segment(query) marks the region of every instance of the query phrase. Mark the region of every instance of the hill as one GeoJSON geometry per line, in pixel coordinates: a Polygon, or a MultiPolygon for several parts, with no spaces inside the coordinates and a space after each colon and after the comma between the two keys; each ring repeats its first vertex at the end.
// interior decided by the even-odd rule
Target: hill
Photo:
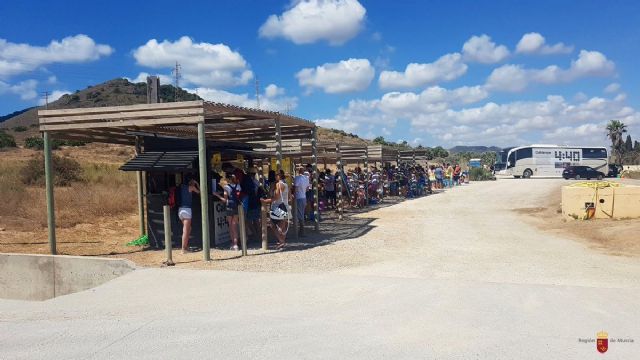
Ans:
{"type": "MultiPolygon", "coordinates": [[[[89,87],[83,90],[79,90],[72,94],[68,94],[49,104],[48,109],[77,108],[96,107],[141,104],[146,103],[146,83],[132,83],[125,79],[114,79],[104,83],[89,87]]],[[[15,137],[18,144],[23,143],[25,138],[37,135],[37,110],[44,107],[31,107],[3,116],[4,122],[0,122],[0,128],[4,128],[15,137]],[[17,127],[26,127],[27,131],[13,131],[17,127]]],[[[371,141],[360,138],[356,135],[346,133],[340,130],[319,128],[319,140],[329,142],[340,141],[347,144],[370,144],[371,141]]],[[[160,102],[174,102],[175,87],[171,85],[160,85],[160,102]]],[[[201,99],[198,95],[179,89],[178,98],[182,101],[197,100],[201,99]]]]}
{"type": "Polygon", "coordinates": [[[494,152],[499,152],[503,149],[502,148],[494,146],[456,146],[454,147],[449,149],[449,152],[453,154],[465,152],[475,153],[494,152]]]}
{"type": "MultiPolygon", "coordinates": [[[[104,83],[89,87],[83,90],[78,90],[74,93],[65,95],[48,105],[48,109],[77,108],[98,107],[124,105],[142,104],[146,103],[146,83],[132,83],[125,79],[114,79],[104,83]]],[[[9,129],[19,126],[29,127],[33,125],[37,124],[37,110],[44,107],[32,107],[4,116],[7,118],[0,126],[9,129]]],[[[161,102],[174,102],[175,87],[171,85],[162,85],[160,88],[160,98],[161,102]]],[[[179,89],[178,94],[179,99],[185,101],[202,99],[198,96],[179,89]]]]}

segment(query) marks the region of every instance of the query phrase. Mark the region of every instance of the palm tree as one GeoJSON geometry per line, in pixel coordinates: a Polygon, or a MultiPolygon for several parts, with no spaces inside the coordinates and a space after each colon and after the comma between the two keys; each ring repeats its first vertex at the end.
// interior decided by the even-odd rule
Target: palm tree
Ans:
{"type": "Polygon", "coordinates": [[[618,165],[622,165],[622,160],[624,151],[624,147],[625,143],[623,140],[623,133],[627,132],[625,124],[618,120],[610,120],[606,128],[607,132],[607,136],[611,139],[612,143],[612,151],[616,156],[616,160],[618,163],[618,165]]]}

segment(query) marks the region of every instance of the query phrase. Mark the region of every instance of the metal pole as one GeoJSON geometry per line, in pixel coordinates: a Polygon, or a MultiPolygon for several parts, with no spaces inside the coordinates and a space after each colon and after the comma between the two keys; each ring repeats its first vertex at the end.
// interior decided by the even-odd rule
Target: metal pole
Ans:
{"type": "Polygon", "coordinates": [[[242,255],[245,256],[247,255],[247,242],[246,227],[246,223],[244,207],[241,203],[238,206],[239,222],[240,232],[242,251],[242,255]]]}
{"type": "Polygon", "coordinates": [[[170,205],[163,205],[164,236],[166,256],[166,261],[162,263],[169,266],[174,266],[175,264],[172,259],[172,234],[170,212],[170,205]]]}
{"type": "Polygon", "coordinates": [[[337,168],[336,172],[338,177],[337,185],[338,185],[337,191],[338,203],[338,211],[339,217],[338,215],[339,220],[343,220],[343,193],[342,195],[343,187],[343,179],[342,168],[340,148],[340,144],[338,142],[336,145],[336,162],[337,168]]]}
{"type": "Polygon", "coordinates": [[[319,181],[318,164],[317,131],[317,127],[314,126],[312,133],[312,156],[313,178],[313,192],[314,200],[313,204],[314,218],[314,230],[319,232],[319,220],[320,216],[319,211],[319,181]]]}
{"type": "Polygon", "coordinates": [[[44,131],[43,135],[44,149],[45,171],[46,198],[47,206],[48,241],[51,255],[56,255],[57,253],[56,241],[55,220],[54,195],[53,170],[51,147],[50,137],[48,132],[44,131]]]}
{"type": "Polygon", "coordinates": [[[198,149],[199,167],[200,187],[200,191],[202,226],[203,259],[205,261],[211,261],[210,252],[209,209],[208,203],[209,199],[208,189],[208,185],[206,149],[204,122],[202,122],[197,124],[198,136],[198,149]]]}

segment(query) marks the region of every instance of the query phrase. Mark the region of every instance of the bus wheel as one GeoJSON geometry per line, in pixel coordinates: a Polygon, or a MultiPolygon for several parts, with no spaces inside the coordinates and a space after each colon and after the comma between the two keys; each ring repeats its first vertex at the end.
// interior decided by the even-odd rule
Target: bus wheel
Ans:
{"type": "Polygon", "coordinates": [[[531,169],[526,169],[523,173],[522,177],[527,179],[531,177],[533,174],[531,169]]]}

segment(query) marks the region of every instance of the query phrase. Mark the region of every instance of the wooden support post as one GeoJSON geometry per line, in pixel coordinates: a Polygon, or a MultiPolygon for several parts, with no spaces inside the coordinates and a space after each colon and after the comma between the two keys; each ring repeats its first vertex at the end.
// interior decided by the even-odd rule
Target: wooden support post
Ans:
{"type": "Polygon", "coordinates": [[[169,266],[174,266],[175,264],[172,259],[172,233],[170,211],[170,207],[168,204],[163,206],[164,237],[166,257],[166,261],[162,263],[169,266]]]}
{"type": "MultiPolygon", "coordinates": [[[[143,171],[136,171],[137,187],[138,208],[139,216],[139,220],[140,236],[144,236],[146,232],[145,217],[144,192],[144,188],[143,171]]],[[[135,154],[139,155],[141,151],[140,138],[139,136],[136,136],[135,141],[135,154]]]]}
{"type": "MultiPolygon", "coordinates": [[[[295,241],[299,240],[299,236],[300,236],[299,232],[298,223],[299,222],[298,215],[298,211],[297,206],[298,208],[297,200],[295,195],[295,191],[293,191],[293,197],[294,197],[291,208],[292,213],[293,225],[294,228],[293,231],[295,241]]],[[[292,185],[295,181],[295,163],[292,157],[290,162],[291,166],[290,171],[291,171],[292,177],[292,185]]],[[[302,226],[304,226],[304,219],[302,219],[302,226]]],[[[304,208],[303,211],[304,213],[304,208]]]]}
{"type": "Polygon", "coordinates": [[[198,148],[200,187],[201,213],[202,217],[202,233],[203,255],[203,261],[211,261],[210,253],[209,208],[208,180],[207,167],[207,153],[205,136],[204,123],[202,122],[197,124],[198,136],[198,148]]]}
{"type": "Polygon", "coordinates": [[[282,168],[282,151],[281,126],[279,117],[278,116],[275,120],[275,124],[276,152],[276,172],[278,172],[283,169],[282,168]]]}
{"type": "Polygon", "coordinates": [[[43,139],[44,144],[45,176],[46,193],[47,213],[48,235],[48,242],[51,254],[56,256],[57,252],[56,240],[55,219],[54,196],[53,169],[51,147],[51,143],[49,134],[46,130],[43,134],[44,140],[43,139]]]}
{"type": "Polygon", "coordinates": [[[268,223],[269,219],[268,212],[268,206],[263,204],[261,206],[261,232],[262,246],[262,250],[267,250],[268,246],[268,223]]]}
{"type": "Polygon", "coordinates": [[[247,256],[247,245],[246,222],[246,218],[245,214],[244,207],[241,203],[238,206],[239,223],[240,237],[241,241],[242,253],[243,256],[247,256]]]}
{"type": "Polygon", "coordinates": [[[343,219],[343,176],[342,172],[343,172],[341,160],[340,145],[338,142],[336,145],[336,167],[337,165],[336,174],[338,177],[337,185],[338,209],[338,219],[341,220],[343,219]]]}
{"type": "Polygon", "coordinates": [[[319,232],[319,220],[320,216],[319,209],[319,182],[318,163],[317,134],[317,127],[312,128],[312,149],[313,187],[313,193],[314,199],[313,203],[314,221],[314,230],[319,232]]]}
{"type": "Polygon", "coordinates": [[[368,163],[368,147],[366,147],[365,150],[364,165],[365,171],[364,175],[365,181],[364,187],[365,185],[365,206],[369,206],[369,193],[368,195],[369,189],[369,175],[370,175],[368,163]]]}

